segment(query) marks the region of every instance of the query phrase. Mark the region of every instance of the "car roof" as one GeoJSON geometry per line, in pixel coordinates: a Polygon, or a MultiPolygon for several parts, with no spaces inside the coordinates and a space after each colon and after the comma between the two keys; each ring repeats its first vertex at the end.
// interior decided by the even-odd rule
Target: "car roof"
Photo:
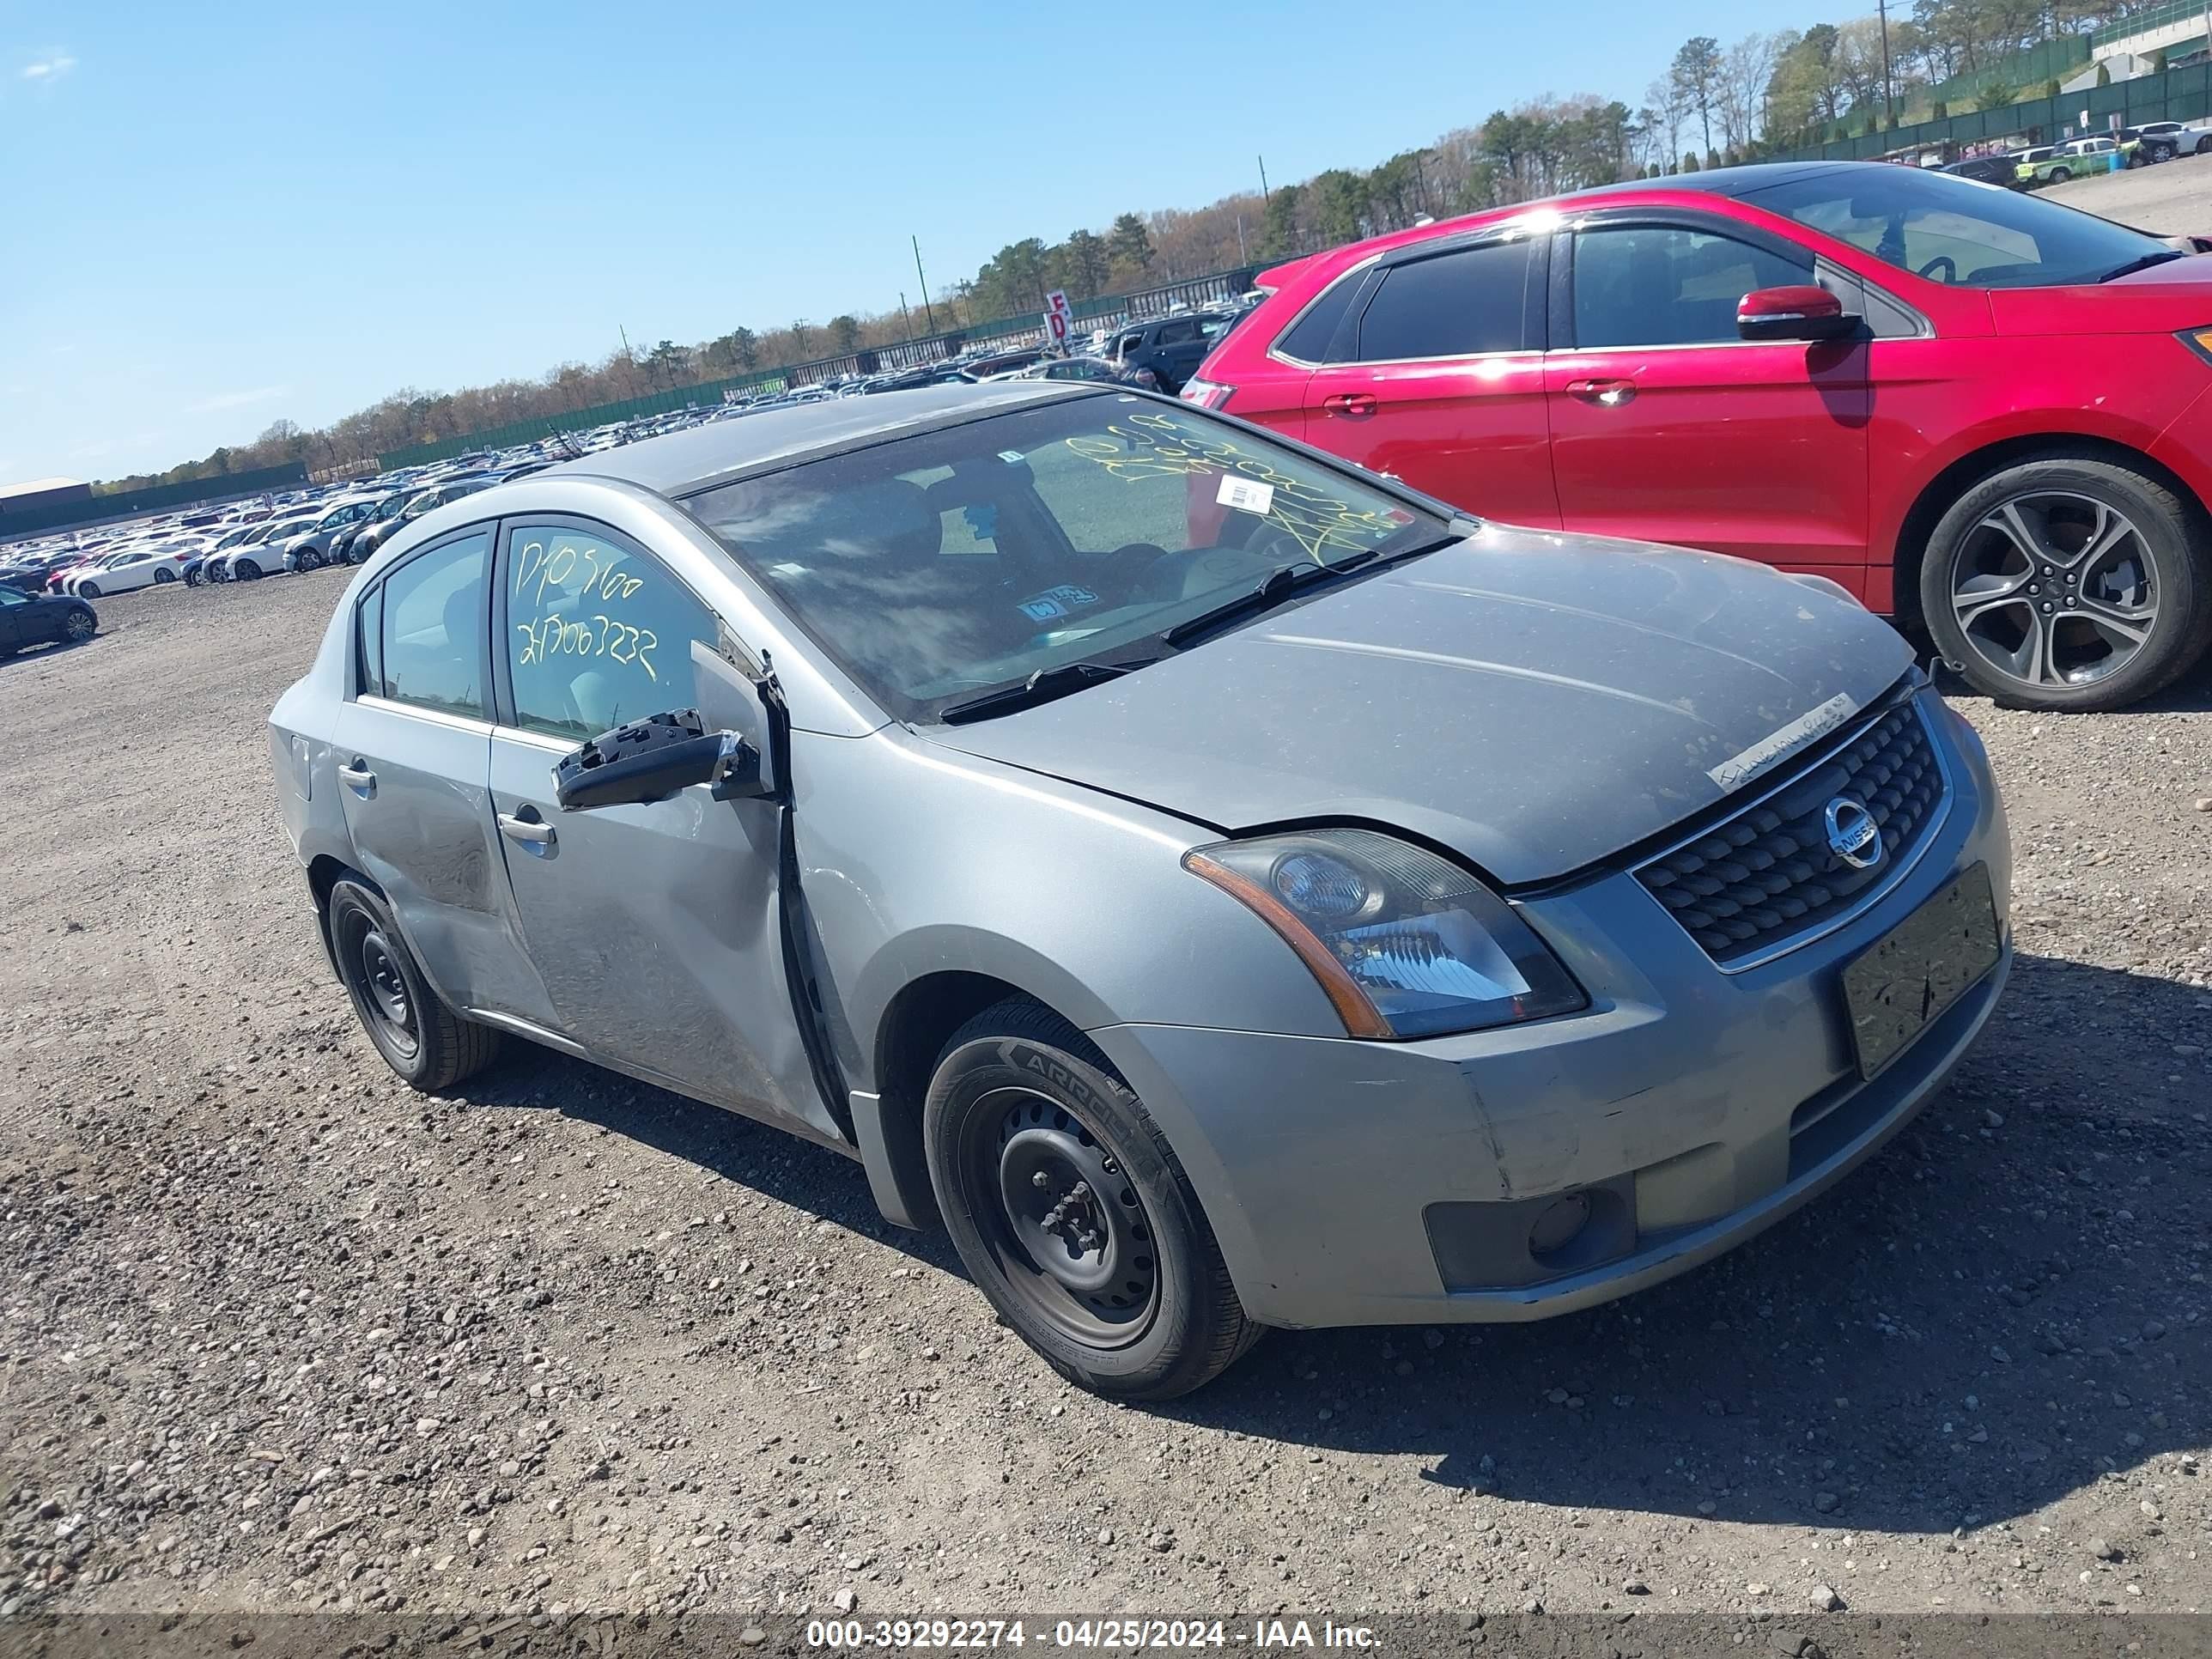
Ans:
{"type": "Polygon", "coordinates": [[[1634,204],[1680,205],[1685,197],[1712,196],[1737,200],[1784,183],[1849,170],[1893,172],[1893,163],[1825,161],[1758,163],[1660,178],[1630,179],[1554,197],[1530,200],[1384,234],[1283,264],[1259,274],[1258,283],[1274,290],[1326,264],[1331,273],[1346,269],[1372,255],[1534,214],[1588,205],[1634,204]]]}
{"type": "Polygon", "coordinates": [[[864,397],[823,399],[768,408],[738,421],[712,422],[558,465],[517,481],[520,483],[563,477],[589,477],[628,482],[674,498],[725,477],[799,458],[858,448],[905,430],[951,423],[1015,406],[1094,393],[1084,382],[1007,381],[935,386],[864,397]]]}

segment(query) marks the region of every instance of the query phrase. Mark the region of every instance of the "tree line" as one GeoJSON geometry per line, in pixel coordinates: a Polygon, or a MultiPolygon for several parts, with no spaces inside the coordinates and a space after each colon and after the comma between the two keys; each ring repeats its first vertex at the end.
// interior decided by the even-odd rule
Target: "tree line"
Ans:
{"type": "Polygon", "coordinates": [[[1103,229],[1077,228],[1058,241],[1034,236],[1005,246],[971,276],[894,309],[760,327],[744,325],[690,345],[664,338],[647,349],[557,364],[541,375],[444,392],[404,387],[319,429],[277,420],[254,439],[158,473],[102,483],[101,490],[216,477],[296,459],[319,471],[357,469],[385,453],[529,421],[557,420],[598,406],[1041,312],[1043,295],[1057,288],[1082,301],[1279,259],[1418,222],[1613,181],[1746,161],[1923,114],[1961,113],[2057,91],[2055,86],[2013,84],[2006,64],[2028,49],[2124,20],[2157,0],[1917,0],[1889,19],[1887,68],[1878,18],[1749,34],[1727,47],[1709,35],[1685,40],[1637,106],[1592,94],[1534,98],[1364,169],[1334,167],[1300,181],[1235,193],[1204,207],[1122,213],[1103,229]],[[1966,83],[1972,94],[1951,102],[1935,95],[1966,83]]]}

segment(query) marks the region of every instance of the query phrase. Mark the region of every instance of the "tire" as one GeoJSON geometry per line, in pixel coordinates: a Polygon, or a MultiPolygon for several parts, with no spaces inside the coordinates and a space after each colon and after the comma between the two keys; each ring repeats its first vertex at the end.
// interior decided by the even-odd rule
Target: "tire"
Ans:
{"type": "Polygon", "coordinates": [[[185,570],[182,578],[188,586],[196,586],[202,584],[204,578],[199,568],[192,568],[185,570]]]}
{"type": "Polygon", "coordinates": [[[251,580],[259,578],[263,573],[258,564],[251,559],[235,560],[231,568],[231,579],[237,580],[251,580]]]}
{"type": "Polygon", "coordinates": [[[932,1186],[954,1243],[972,1278],[1008,1325],[1066,1380],[1108,1398],[1156,1401],[1187,1394],[1208,1382],[1251,1347],[1262,1329],[1246,1317],[1201,1206],[1163,1133],[1099,1052],[1073,1027],[1036,1003],[1014,998],[980,1013],[952,1036],[939,1056],[924,1106],[924,1138],[932,1186]],[[1051,1272],[1038,1264],[1047,1239],[1063,1266],[1051,1272]]]}
{"type": "Polygon", "coordinates": [[[2064,167],[2055,167],[2046,175],[2048,183],[2059,184],[2069,181],[2072,176],[2070,169],[2064,167]]]}
{"type": "Polygon", "coordinates": [[[96,584],[90,582],[79,582],[73,590],[74,596],[89,600],[101,597],[100,591],[96,584]]]}
{"type": "Polygon", "coordinates": [[[166,570],[158,570],[155,573],[154,580],[155,586],[174,583],[179,579],[176,572],[166,570]]]}
{"type": "Polygon", "coordinates": [[[98,625],[96,615],[88,609],[70,611],[63,626],[65,641],[71,644],[82,644],[90,640],[96,633],[98,625]]]}
{"type": "Polygon", "coordinates": [[[2186,672],[2212,644],[2212,538],[2202,514],[2148,475],[2119,463],[2057,453],[2026,459],[1985,477],[1961,495],[1937,523],[1921,563],[1922,615],[1940,654],[2002,706],[2087,713],[2118,708],[2151,696],[2186,672]]]}
{"type": "Polygon", "coordinates": [[[333,957],[363,1031],[395,1073],[412,1087],[425,1093],[442,1091],[482,1070],[498,1053],[499,1032],[457,1016],[428,985],[381,897],[359,882],[343,878],[331,890],[326,913],[333,957]]]}

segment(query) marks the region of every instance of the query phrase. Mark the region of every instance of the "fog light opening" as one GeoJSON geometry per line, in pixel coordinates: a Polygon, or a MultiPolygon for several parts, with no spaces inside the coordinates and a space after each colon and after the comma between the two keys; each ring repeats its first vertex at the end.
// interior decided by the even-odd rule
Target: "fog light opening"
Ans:
{"type": "Polygon", "coordinates": [[[1529,1231],[1528,1245],[1530,1255],[1540,1261],[1567,1249],[1586,1230],[1594,1212],[1589,1193],[1577,1190],[1563,1195],[1540,1213],[1529,1231]]]}

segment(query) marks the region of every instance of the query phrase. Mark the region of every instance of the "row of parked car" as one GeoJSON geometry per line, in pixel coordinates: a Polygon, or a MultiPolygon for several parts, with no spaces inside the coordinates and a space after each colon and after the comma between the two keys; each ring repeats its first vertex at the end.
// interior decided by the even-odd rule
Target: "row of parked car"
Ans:
{"type": "Polygon", "coordinates": [[[2212,155],[2212,119],[2195,122],[2161,121],[2124,128],[2052,144],[2014,148],[1964,158],[1944,165],[1940,170],[1983,182],[2029,190],[2115,168],[2151,165],[2199,154],[2212,155]]]}

